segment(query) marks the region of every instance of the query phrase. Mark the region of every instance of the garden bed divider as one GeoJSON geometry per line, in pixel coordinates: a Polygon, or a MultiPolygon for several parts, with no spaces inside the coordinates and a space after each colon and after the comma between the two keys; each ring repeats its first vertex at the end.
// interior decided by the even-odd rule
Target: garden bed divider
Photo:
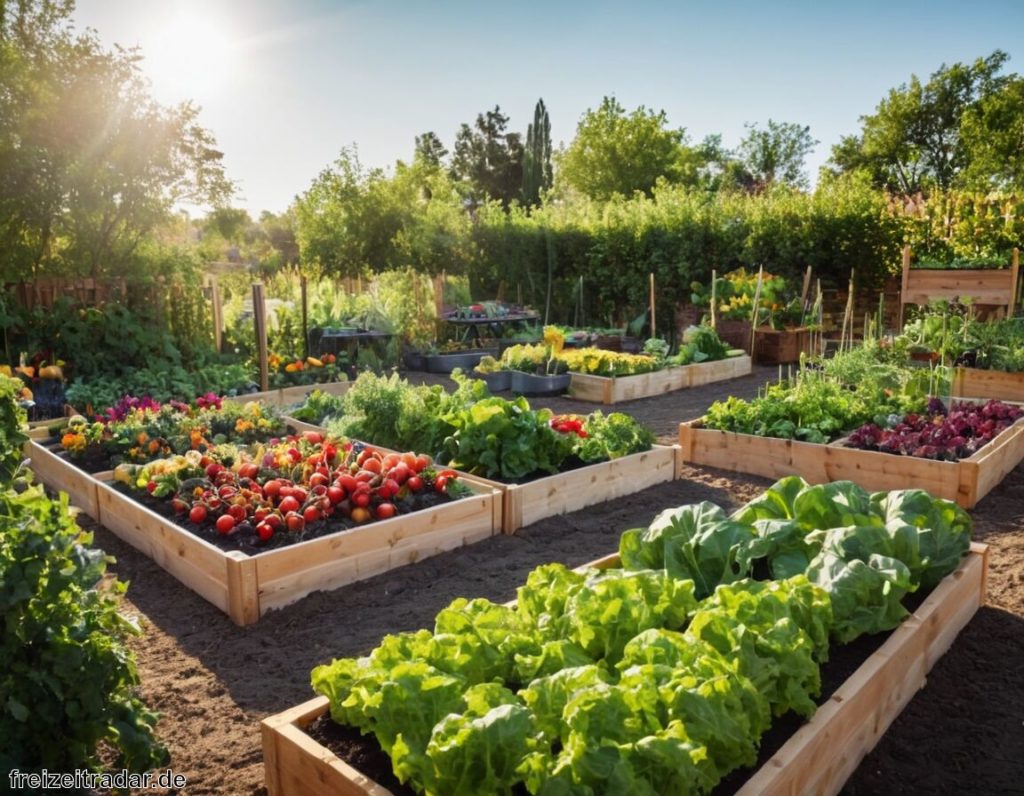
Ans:
{"type": "Polygon", "coordinates": [[[570,396],[576,400],[598,402],[607,405],[654,396],[748,375],[752,372],[752,357],[734,350],[727,359],[669,367],[661,370],[630,376],[607,377],[571,372],[570,396]]]}
{"type": "Polygon", "coordinates": [[[286,406],[302,399],[315,390],[334,395],[343,395],[351,387],[352,381],[340,381],[339,382],[319,383],[292,386],[270,390],[263,392],[249,393],[228,397],[224,400],[243,403],[257,401],[279,407],[286,406]]]}
{"type": "Polygon", "coordinates": [[[487,538],[499,530],[501,505],[499,492],[471,482],[473,496],[250,556],[240,551],[224,551],[116,490],[107,482],[97,482],[100,522],[113,533],[130,544],[225,613],[238,625],[252,624],[270,609],[284,607],[315,591],[338,588],[451,549],[487,538]]]}
{"type": "Polygon", "coordinates": [[[788,475],[799,475],[812,484],[849,479],[870,492],[906,488],[922,488],[937,497],[953,500],[966,509],[971,509],[1024,459],[1024,418],[1020,418],[970,457],[956,462],[940,461],[850,448],[842,438],[825,445],[703,428],[701,419],[681,423],[679,434],[683,462],[778,479],[788,475]]]}
{"type": "MultiPolygon", "coordinates": [[[[769,760],[753,773],[737,793],[743,796],[787,796],[800,793],[836,794],[918,690],[925,686],[927,674],[986,600],[988,546],[972,543],[970,551],[955,572],[946,577],[924,601],[769,760]]],[[[320,696],[261,721],[261,734],[268,796],[391,796],[391,791],[373,781],[307,735],[304,729],[328,711],[328,699],[320,696]]],[[[616,553],[585,565],[605,569],[620,564],[616,553]]]]}

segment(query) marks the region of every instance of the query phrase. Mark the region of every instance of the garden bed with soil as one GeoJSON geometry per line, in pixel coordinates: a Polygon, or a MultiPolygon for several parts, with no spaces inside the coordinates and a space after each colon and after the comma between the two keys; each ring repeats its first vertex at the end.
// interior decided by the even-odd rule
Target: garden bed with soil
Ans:
{"type": "Polygon", "coordinates": [[[669,367],[658,371],[630,376],[607,377],[571,372],[570,395],[574,400],[598,402],[609,405],[645,398],[749,375],[752,371],[751,357],[742,353],[722,360],[669,367]]]}
{"type": "MultiPolygon", "coordinates": [[[[957,570],[925,597],[899,628],[881,637],[863,637],[858,644],[835,647],[823,671],[823,688],[817,711],[806,723],[787,715],[761,749],[756,772],[734,772],[716,793],[767,794],[836,793],[911,698],[925,683],[925,676],[984,602],[988,548],[976,544],[957,570]]],[[[391,761],[373,738],[334,724],[327,715],[328,699],[321,696],[263,721],[262,732],[267,788],[270,796],[390,796],[410,796],[414,791],[400,784],[391,771],[391,761]]],[[[588,566],[613,566],[619,562],[614,555],[588,566]]]]}
{"type": "MultiPolygon", "coordinates": [[[[130,583],[124,610],[142,621],[144,634],[131,642],[139,661],[143,696],[162,715],[157,730],[170,748],[174,770],[188,777],[188,793],[228,796],[264,794],[264,769],[257,724],[285,706],[310,699],[309,670],[338,656],[365,654],[387,633],[429,626],[437,612],[456,596],[483,596],[498,602],[511,599],[528,571],[539,564],[557,560],[575,567],[615,547],[624,528],[647,524],[663,508],[706,499],[734,509],[771,483],[765,479],[720,470],[684,467],[681,479],[561,517],[546,519],[511,535],[500,535],[331,592],[314,593],[244,629],[234,626],[227,616],[174,580],[158,564],[103,528],[96,528],[96,544],[118,559],[110,569],[130,583]]],[[[893,792],[893,782],[901,794],[1016,792],[1024,778],[1024,759],[1020,754],[1020,718],[1024,711],[1024,684],[1018,667],[1024,638],[1024,470],[1017,468],[973,511],[976,539],[990,545],[989,600],[931,671],[926,687],[918,692],[846,784],[844,793],[856,796],[893,792]]],[[[723,391],[713,386],[641,401],[625,409],[655,429],[663,443],[677,440],[679,418],[699,416],[723,391]]],[[[771,376],[769,368],[755,368],[755,375],[728,384],[730,394],[750,397],[771,376]]],[[[543,402],[558,413],[588,411],[583,404],[558,397],[543,402]]]]}

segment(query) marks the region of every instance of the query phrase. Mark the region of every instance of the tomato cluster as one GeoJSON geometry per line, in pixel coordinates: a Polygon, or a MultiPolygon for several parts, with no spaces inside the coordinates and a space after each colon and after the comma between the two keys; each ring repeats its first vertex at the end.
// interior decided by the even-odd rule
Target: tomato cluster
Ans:
{"type": "Polygon", "coordinates": [[[588,434],[584,429],[584,423],[583,419],[575,415],[556,415],[550,419],[550,427],[555,431],[561,433],[574,433],[580,438],[587,438],[588,434]]]}
{"type": "MultiPolygon", "coordinates": [[[[212,524],[221,535],[231,535],[248,526],[266,543],[278,532],[302,533],[308,525],[340,515],[358,524],[395,517],[402,502],[428,490],[446,496],[449,483],[457,476],[453,470],[435,471],[429,456],[410,453],[386,453],[367,446],[359,448],[341,440],[324,439],[318,432],[307,432],[300,436],[286,438],[258,462],[242,458],[229,468],[207,455],[199,461],[204,475],[184,481],[170,502],[174,512],[199,526],[212,524]]],[[[155,482],[150,482],[150,492],[156,488],[155,482]]]]}

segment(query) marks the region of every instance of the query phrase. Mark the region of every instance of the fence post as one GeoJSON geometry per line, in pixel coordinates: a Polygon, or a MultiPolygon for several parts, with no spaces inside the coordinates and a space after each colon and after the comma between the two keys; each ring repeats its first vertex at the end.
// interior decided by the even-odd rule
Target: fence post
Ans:
{"type": "Polygon", "coordinates": [[[220,353],[222,349],[223,323],[223,313],[218,280],[216,276],[210,276],[210,283],[213,327],[214,346],[216,351],[220,353]]]}
{"type": "Polygon", "coordinates": [[[307,279],[305,275],[300,275],[301,314],[302,323],[303,345],[304,354],[307,358],[311,356],[311,351],[309,350],[308,329],[308,310],[307,287],[307,279]]]}

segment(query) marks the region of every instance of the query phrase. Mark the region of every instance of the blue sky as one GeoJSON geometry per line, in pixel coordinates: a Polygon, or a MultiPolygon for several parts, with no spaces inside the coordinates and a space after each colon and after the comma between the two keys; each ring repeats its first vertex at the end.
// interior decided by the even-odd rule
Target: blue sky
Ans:
{"type": "Polygon", "coordinates": [[[103,43],[141,47],[155,96],[166,103],[190,98],[202,107],[201,122],[218,137],[229,175],[241,185],[237,206],[282,211],[346,145],[356,144],[365,165],[386,167],[411,155],[415,135],[433,129],[450,149],[457,127],[497,104],[511,117],[510,128],[524,133],[540,96],[549,108],[554,144],[570,141],[582,113],[612,93],[629,111],[640,105],[665,110],[672,127],[684,127],[692,140],[720,132],[727,147],[739,144],[746,122],[786,121],[807,124],[819,144],[807,163],[812,177],[842,135],[858,130],[858,116],[871,112],[888,91],[916,74],[924,78],[944,63],[969,61],[1000,48],[1010,54],[1009,70],[1024,73],[1024,4],[1021,0],[848,2],[532,2],[330,2],[323,0],[182,0],[156,3],[133,0],[77,0],[76,24],[96,28],[103,43]]]}

